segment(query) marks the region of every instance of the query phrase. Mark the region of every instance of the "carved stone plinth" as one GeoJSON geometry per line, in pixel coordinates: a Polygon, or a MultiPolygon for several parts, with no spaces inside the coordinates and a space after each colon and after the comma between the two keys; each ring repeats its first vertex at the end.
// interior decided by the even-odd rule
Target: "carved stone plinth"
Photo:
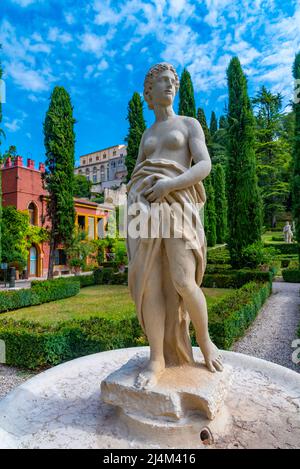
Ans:
{"type": "Polygon", "coordinates": [[[150,437],[149,432],[158,435],[159,440],[163,433],[176,433],[178,437],[184,438],[185,434],[195,434],[199,437],[199,431],[207,424],[217,416],[222,414],[223,421],[225,413],[221,411],[231,383],[232,369],[230,365],[225,365],[223,372],[211,373],[203,364],[198,363],[193,366],[186,365],[181,367],[167,368],[156,386],[150,389],[138,389],[135,385],[136,378],[147,362],[146,358],[135,357],[101,382],[101,395],[104,402],[114,406],[119,409],[121,418],[137,436],[150,437]]]}

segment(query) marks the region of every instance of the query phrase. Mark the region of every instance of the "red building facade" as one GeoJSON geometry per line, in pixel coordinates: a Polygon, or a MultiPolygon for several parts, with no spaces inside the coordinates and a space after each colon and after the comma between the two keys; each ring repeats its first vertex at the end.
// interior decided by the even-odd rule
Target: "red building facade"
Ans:
{"type": "MultiPolygon", "coordinates": [[[[44,164],[40,163],[37,170],[32,159],[27,159],[27,165],[23,165],[23,160],[21,156],[17,156],[13,162],[9,159],[6,160],[5,166],[1,168],[2,174],[2,200],[3,206],[14,206],[19,210],[28,210],[31,224],[49,229],[51,225],[50,221],[47,216],[46,206],[48,193],[43,187],[41,174],[46,170],[44,164]]],[[[83,199],[74,199],[74,203],[76,215],[76,224],[85,229],[88,233],[89,238],[94,239],[103,237],[105,221],[109,214],[111,208],[83,199]]],[[[49,242],[42,242],[44,243],[32,245],[28,254],[28,265],[27,269],[29,277],[43,277],[47,275],[49,260],[49,242]]],[[[56,251],[56,259],[54,271],[55,275],[69,272],[63,248],[56,251]]]]}

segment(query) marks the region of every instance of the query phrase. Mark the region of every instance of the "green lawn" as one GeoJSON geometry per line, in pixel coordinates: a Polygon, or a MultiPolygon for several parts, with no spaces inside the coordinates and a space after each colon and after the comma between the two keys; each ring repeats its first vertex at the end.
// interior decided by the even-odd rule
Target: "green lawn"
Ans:
{"type": "Polygon", "coordinates": [[[282,231],[276,232],[266,231],[262,236],[262,240],[264,243],[268,243],[277,244],[284,243],[284,236],[282,231]],[[281,241],[276,241],[272,240],[272,237],[281,238],[281,241]]]}
{"type": "MultiPolygon", "coordinates": [[[[37,306],[29,307],[6,313],[0,315],[0,320],[6,318],[12,318],[16,320],[28,320],[46,324],[73,319],[81,319],[93,316],[106,316],[104,315],[122,316],[130,314],[134,311],[134,305],[131,299],[127,286],[113,285],[98,285],[81,289],[77,296],[44,304],[37,306]]],[[[224,298],[229,294],[233,292],[233,289],[224,289],[202,288],[207,300],[208,307],[224,298]]]]}

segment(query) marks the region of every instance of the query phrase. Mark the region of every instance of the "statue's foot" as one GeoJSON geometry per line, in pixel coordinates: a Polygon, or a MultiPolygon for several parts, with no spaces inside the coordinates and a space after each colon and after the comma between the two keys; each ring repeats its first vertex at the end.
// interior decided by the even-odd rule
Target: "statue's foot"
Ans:
{"type": "Polygon", "coordinates": [[[146,367],[138,376],[135,383],[135,386],[140,389],[149,389],[155,386],[165,369],[165,365],[164,361],[151,361],[151,359],[146,367]]]}
{"type": "Polygon", "coordinates": [[[222,356],[218,349],[210,339],[203,341],[199,341],[199,346],[201,350],[205,360],[205,363],[210,372],[223,371],[222,356]]]}

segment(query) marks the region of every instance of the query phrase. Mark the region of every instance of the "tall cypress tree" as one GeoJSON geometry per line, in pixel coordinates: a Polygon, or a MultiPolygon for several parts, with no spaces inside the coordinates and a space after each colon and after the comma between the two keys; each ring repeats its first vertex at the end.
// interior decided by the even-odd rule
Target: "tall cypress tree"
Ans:
{"type": "Polygon", "coordinates": [[[232,266],[239,267],[243,265],[242,254],[243,248],[261,240],[262,220],[262,208],[256,173],[254,118],[247,90],[247,81],[238,58],[234,57],[230,62],[227,72],[229,94],[228,117],[228,180],[227,184],[228,192],[228,221],[229,235],[228,244],[232,266]]]}
{"type": "Polygon", "coordinates": [[[217,132],[218,128],[218,124],[215,112],[213,110],[211,114],[210,127],[210,133],[213,139],[214,134],[217,132]]]}
{"type": "Polygon", "coordinates": [[[196,110],[194,94],[194,90],[190,74],[187,69],[184,69],[181,76],[180,80],[179,97],[179,105],[178,114],[181,115],[192,117],[196,118],[196,110]]]}
{"type": "Polygon", "coordinates": [[[53,273],[55,250],[61,242],[67,247],[71,241],[74,229],[75,213],[73,197],[74,189],[74,157],[75,141],[73,109],[70,97],[66,90],[62,87],[56,86],[53,91],[50,100],[50,104],[45,118],[44,127],[44,142],[46,151],[45,172],[43,175],[45,186],[49,193],[49,197],[47,205],[47,212],[51,222],[48,278],[53,278],[53,273]]]}
{"type": "MultiPolygon", "coordinates": [[[[207,199],[204,210],[204,220],[205,232],[208,246],[214,246],[216,243],[216,220],[215,201],[215,197],[213,183],[211,175],[209,175],[204,181],[204,185],[206,192],[207,199]]],[[[211,144],[212,144],[210,132],[207,123],[206,119],[205,112],[202,108],[198,108],[197,115],[197,119],[200,123],[203,130],[207,147],[211,157],[211,144]]]]}
{"type": "Polygon", "coordinates": [[[219,124],[219,129],[225,129],[227,126],[227,120],[226,116],[222,115],[221,117],[220,115],[219,124]]]}
{"type": "Polygon", "coordinates": [[[216,229],[217,243],[220,244],[224,243],[226,239],[227,229],[227,204],[225,182],[225,172],[222,164],[218,164],[214,167],[213,174],[213,183],[215,195],[216,221],[216,229]]]}
{"type": "Polygon", "coordinates": [[[126,157],[125,162],[127,169],[127,182],[130,180],[132,172],[135,166],[138,155],[139,147],[142,135],[146,128],[146,126],[143,114],[143,103],[140,96],[138,92],[134,92],[132,97],[128,104],[128,112],[127,119],[129,122],[129,129],[128,134],[125,140],[127,143],[127,153],[126,157]]]}
{"type": "Polygon", "coordinates": [[[295,224],[296,234],[296,238],[298,243],[299,265],[300,268],[300,100],[300,55],[300,51],[296,55],[293,67],[293,74],[295,81],[295,88],[297,92],[297,96],[295,96],[294,104],[295,122],[295,134],[293,154],[293,166],[292,199],[293,216],[295,224]]]}
{"type": "Polygon", "coordinates": [[[213,184],[212,175],[211,174],[204,179],[204,185],[206,193],[207,200],[204,207],[204,225],[205,233],[207,241],[207,245],[210,247],[215,246],[216,242],[216,221],[215,200],[215,196],[213,184]]]}
{"type": "Polygon", "coordinates": [[[211,137],[209,129],[207,123],[205,112],[202,108],[198,108],[197,115],[197,119],[201,125],[202,128],[204,133],[206,144],[208,147],[208,149],[211,143],[211,137]]]}

